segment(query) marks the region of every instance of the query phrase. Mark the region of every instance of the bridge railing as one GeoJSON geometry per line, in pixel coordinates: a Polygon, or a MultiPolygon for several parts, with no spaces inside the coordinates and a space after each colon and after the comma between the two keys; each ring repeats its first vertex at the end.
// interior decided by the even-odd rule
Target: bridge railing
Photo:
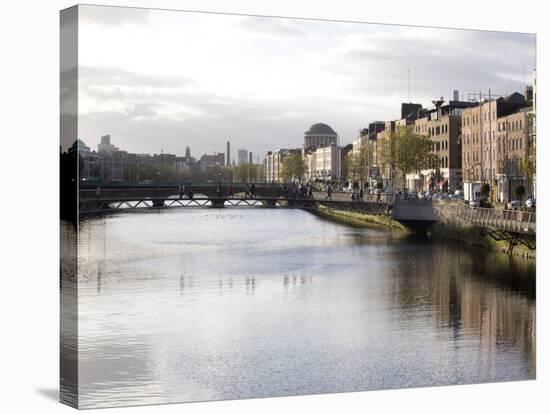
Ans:
{"type": "Polygon", "coordinates": [[[490,208],[474,207],[463,204],[458,207],[458,216],[476,226],[481,227],[486,227],[514,233],[536,234],[536,213],[517,210],[499,210],[490,208]]]}
{"type": "Polygon", "coordinates": [[[136,198],[157,197],[161,197],[178,194],[179,190],[177,187],[160,187],[156,188],[100,188],[99,190],[95,189],[79,189],[79,198],[85,200],[101,198],[132,197],[136,198]]]}

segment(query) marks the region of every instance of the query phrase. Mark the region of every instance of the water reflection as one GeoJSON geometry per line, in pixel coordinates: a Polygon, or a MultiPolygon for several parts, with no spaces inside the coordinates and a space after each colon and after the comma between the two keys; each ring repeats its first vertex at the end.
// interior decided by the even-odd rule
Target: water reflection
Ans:
{"type": "Polygon", "coordinates": [[[535,264],[450,245],[440,245],[379,229],[355,229],[328,222],[301,211],[261,210],[217,211],[195,210],[113,216],[82,223],[79,241],[79,329],[78,346],[81,407],[91,407],[270,396],[528,379],[535,378],[535,264]]]}

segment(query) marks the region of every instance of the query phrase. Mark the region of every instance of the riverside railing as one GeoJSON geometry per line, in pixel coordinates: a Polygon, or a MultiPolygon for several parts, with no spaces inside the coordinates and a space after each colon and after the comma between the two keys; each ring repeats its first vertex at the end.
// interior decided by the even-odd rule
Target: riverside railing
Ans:
{"type": "Polygon", "coordinates": [[[462,219],[476,226],[490,228],[508,232],[536,235],[536,213],[518,210],[501,210],[489,208],[473,207],[463,204],[458,207],[458,216],[462,219]]]}

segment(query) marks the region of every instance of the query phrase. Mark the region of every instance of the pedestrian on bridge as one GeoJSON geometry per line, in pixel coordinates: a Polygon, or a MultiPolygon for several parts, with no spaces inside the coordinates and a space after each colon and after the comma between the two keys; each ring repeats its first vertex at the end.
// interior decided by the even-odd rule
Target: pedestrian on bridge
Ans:
{"type": "Polygon", "coordinates": [[[328,184],[327,189],[327,196],[326,194],[325,200],[329,200],[332,201],[332,189],[330,184],[328,184]]]}
{"type": "Polygon", "coordinates": [[[302,184],[300,186],[300,197],[303,199],[305,199],[307,195],[307,191],[306,187],[302,184]]]}

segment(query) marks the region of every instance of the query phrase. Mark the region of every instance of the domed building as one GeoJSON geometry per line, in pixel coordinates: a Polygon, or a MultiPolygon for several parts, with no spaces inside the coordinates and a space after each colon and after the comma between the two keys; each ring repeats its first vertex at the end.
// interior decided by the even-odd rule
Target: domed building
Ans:
{"type": "Polygon", "coordinates": [[[337,133],[328,125],[323,123],[316,123],[309,128],[309,130],[304,133],[304,150],[329,146],[332,144],[337,145],[338,137],[337,133]]]}
{"type": "Polygon", "coordinates": [[[341,159],[341,150],[338,146],[338,135],[329,125],[322,123],[316,123],[309,128],[304,134],[304,146],[302,152],[305,164],[305,177],[307,181],[326,182],[332,182],[340,179],[341,159]]]}

